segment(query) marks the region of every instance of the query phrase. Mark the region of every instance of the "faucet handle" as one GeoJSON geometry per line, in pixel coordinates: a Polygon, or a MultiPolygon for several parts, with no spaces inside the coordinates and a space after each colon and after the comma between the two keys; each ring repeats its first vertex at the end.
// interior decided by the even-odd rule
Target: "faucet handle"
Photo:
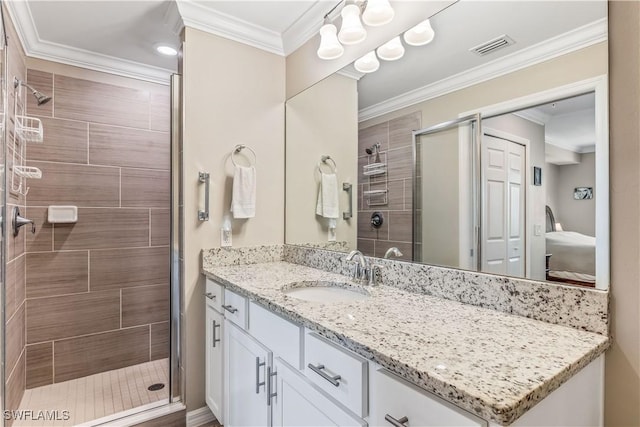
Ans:
{"type": "Polygon", "coordinates": [[[371,264],[368,270],[368,283],[370,286],[374,286],[378,285],[378,275],[381,271],[383,266],[381,264],[377,264],[373,263],[374,264],[371,264]]]}

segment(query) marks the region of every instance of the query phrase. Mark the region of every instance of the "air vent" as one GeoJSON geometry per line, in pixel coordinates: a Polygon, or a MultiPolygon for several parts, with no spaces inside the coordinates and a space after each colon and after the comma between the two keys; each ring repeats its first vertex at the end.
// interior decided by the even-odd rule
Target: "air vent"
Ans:
{"type": "Polygon", "coordinates": [[[496,38],[469,49],[470,51],[475,53],[480,56],[484,56],[503,48],[511,45],[515,43],[513,39],[512,39],[506,35],[502,35],[496,38]]]}

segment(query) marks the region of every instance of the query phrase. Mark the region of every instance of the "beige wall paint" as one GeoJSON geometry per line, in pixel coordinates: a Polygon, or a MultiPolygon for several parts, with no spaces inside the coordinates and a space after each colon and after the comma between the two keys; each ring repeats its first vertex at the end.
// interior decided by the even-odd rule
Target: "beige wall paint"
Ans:
{"type": "MultiPolygon", "coordinates": [[[[340,212],[346,211],[349,200],[346,192],[342,191],[342,182],[351,183],[353,193],[351,202],[353,217],[344,221],[341,214],[337,221],[336,234],[336,241],[346,241],[348,248],[356,248],[357,218],[357,159],[358,135],[357,80],[341,75],[335,74],[308,89],[286,102],[286,216],[285,233],[287,243],[323,243],[328,241],[328,229],[326,220],[315,214],[318,191],[319,174],[317,170],[317,165],[322,155],[329,155],[337,163],[337,170],[340,212]]],[[[330,169],[323,165],[322,169],[326,174],[330,169]]]]}
{"type": "Polygon", "coordinates": [[[586,235],[595,236],[595,219],[597,190],[595,186],[595,153],[585,153],[578,156],[580,163],[576,164],[556,166],[557,176],[551,186],[551,190],[554,194],[551,199],[555,201],[554,215],[556,222],[561,222],[564,231],[575,231],[586,235]],[[573,195],[575,187],[592,187],[594,190],[592,199],[584,200],[574,200],[573,195]]]}
{"type": "Polygon", "coordinates": [[[229,212],[233,168],[228,157],[234,146],[241,143],[250,146],[257,154],[256,168],[258,180],[255,218],[233,221],[233,246],[283,243],[284,229],[284,131],[285,61],[283,57],[187,27],[184,34],[183,77],[184,126],[183,131],[184,208],[185,212],[184,237],[185,281],[184,285],[186,345],[186,402],[189,411],[204,406],[204,303],[203,299],[204,279],[200,272],[200,250],[220,246],[220,231],[223,215],[229,212]],[[210,220],[204,223],[197,220],[197,210],[203,206],[203,186],[198,184],[198,170],[211,173],[210,220]]]}
{"type": "Polygon", "coordinates": [[[611,252],[611,300],[613,345],[606,355],[605,380],[605,425],[611,427],[640,425],[640,223],[640,142],[640,2],[609,2],[609,31],[610,53],[609,71],[610,121],[610,152],[611,252]]]}

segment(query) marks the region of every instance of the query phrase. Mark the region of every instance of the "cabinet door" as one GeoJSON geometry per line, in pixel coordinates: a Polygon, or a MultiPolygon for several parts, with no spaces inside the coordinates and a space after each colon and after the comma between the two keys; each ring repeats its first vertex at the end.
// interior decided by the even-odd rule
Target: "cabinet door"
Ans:
{"type": "Polygon", "coordinates": [[[230,321],[225,319],[225,398],[225,427],[246,426],[271,426],[271,407],[267,402],[266,382],[267,370],[271,365],[271,353],[263,346],[230,321]]]}
{"type": "Polygon", "coordinates": [[[407,382],[383,369],[377,369],[372,375],[370,381],[370,426],[389,426],[396,425],[433,427],[437,426],[476,427],[487,427],[485,421],[407,382]]]}
{"type": "Polygon", "coordinates": [[[206,378],[206,403],[221,424],[223,424],[223,386],[224,382],[223,373],[223,348],[224,344],[223,335],[223,329],[224,317],[207,304],[206,309],[206,360],[205,364],[206,378]]]}
{"type": "Polygon", "coordinates": [[[276,358],[274,362],[275,375],[274,379],[275,385],[270,386],[276,395],[272,400],[273,414],[273,427],[279,427],[289,426],[293,427],[316,426],[366,426],[366,422],[352,415],[341,408],[309,382],[306,378],[283,362],[280,358],[276,358]]]}

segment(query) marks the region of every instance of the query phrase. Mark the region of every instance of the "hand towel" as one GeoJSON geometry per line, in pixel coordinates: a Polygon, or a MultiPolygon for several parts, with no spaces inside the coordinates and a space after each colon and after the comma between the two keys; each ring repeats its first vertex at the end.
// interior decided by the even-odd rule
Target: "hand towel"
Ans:
{"type": "MultiPolygon", "coordinates": [[[[336,174],[326,174],[321,172],[321,176],[318,194],[317,206],[316,207],[316,214],[325,218],[332,220],[338,219],[339,215],[338,188],[338,182],[336,174]]],[[[335,224],[337,221],[330,221],[329,224],[335,224]]]]}
{"type": "Polygon", "coordinates": [[[251,218],[255,217],[256,183],[256,172],[254,167],[235,166],[232,193],[231,211],[234,218],[251,218]]]}

